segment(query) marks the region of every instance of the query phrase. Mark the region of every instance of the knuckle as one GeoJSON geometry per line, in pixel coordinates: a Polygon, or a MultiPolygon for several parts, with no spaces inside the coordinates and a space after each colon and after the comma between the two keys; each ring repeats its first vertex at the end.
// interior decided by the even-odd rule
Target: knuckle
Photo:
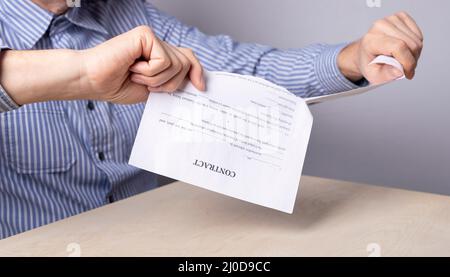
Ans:
{"type": "Polygon", "coordinates": [[[377,30],[384,28],[385,24],[386,24],[385,19],[378,19],[380,20],[376,20],[373,24],[372,29],[377,30]]]}
{"type": "Polygon", "coordinates": [[[419,52],[421,49],[421,47],[419,43],[414,43],[414,45],[412,47],[412,51],[415,52],[419,52]]]}
{"type": "Polygon", "coordinates": [[[180,51],[185,55],[189,62],[194,61],[198,61],[197,57],[196,57],[195,53],[192,49],[188,48],[180,48],[180,51]]]}
{"type": "Polygon", "coordinates": [[[181,56],[180,54],[180,59],[179,57],[181,64],[182,62],[183,67],[185,67],[189,64],[190,64],[189,52],[188,54],[185,50],[179,49],[181,56]]]}
{"type": "Polygon", "coordinates": [[[166,57],[164,58],[163,58],[161,62],[161,66],[163,69],[164,70],[172,66],[172,62],[170,58],[166,57]]]}
{"type": "Polygon", "coordinates": [[[136,27],[136,30],[141,33],[147,35],[153,35],[153,31],[149,26],[145,25],[141,25],[141,26],[136,27]]]}
{"type": "Polygon", "coordinates": [[[195,56],[195,55],[192,49],[188,48],[184,48],[184,52],[188,55],[193,56],[191,57],[195,56]]]}
{"type": "Polygon", "coordinates": [[[386,19],[384,20],[391,22],[398,22],[399,20],[399,16],[395,15],[393,15],[386,17],[386,19]]]}
{"type": "Polygon", "coordinates": [[[423,43],[424,39],[425,39],[422,31],[419,29],[419,35],[418,33],[421,42],[423,43]]]}
{"type": "Polygon", "coordinates": [[[172,65],[174,69],[177,73],[181,71],[182,69],[183,71],[183,64],[181,62],[177,62],[177,63],[172,65]]]}
{"type": "Polygon", "coordinates": [[[422,50],[424,45],[423,46],[423,41],[419,41],[417,44],[418,50],[421,51],[422,50]]]}
{"type": "Polygon", "coordinates": [[[361,40],[361,45],[363,48],[367,48],[370,45],[375,41],[377,40],[377,35],[372,33],[368,33],[362,37],[361,40]]]}
{"type": "Polygon", "coordinates": [[[190,61],[186,58],[184,58],[181,63],[182,63],[182,65],[183,69],[189,69],[191,65],[190,61]]]}
{"type": "Polygon", "coordinates": [[[371,34],[369,33],[365,34],[361,39],[361,41],[360,39],[362,45],[366,45],[368,41],[369,43],[371,34]]]}
{"type": "Polygon", "coordinates": [[[410,15],[405,11],[401,11],[397,13],[396,14],[396,15],[402,17],[406,17],[410,15]]]}
{"type": "Polygon", "coordinates": [[[408,47],[405,41],[401,40],[397,40],[394,44],[394,48],[397,50],[402,52],[408,49],[408,47]]]}

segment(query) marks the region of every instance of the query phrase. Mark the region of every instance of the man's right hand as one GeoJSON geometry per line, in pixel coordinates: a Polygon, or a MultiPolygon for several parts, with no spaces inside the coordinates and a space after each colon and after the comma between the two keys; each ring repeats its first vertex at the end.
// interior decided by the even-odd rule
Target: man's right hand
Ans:
{"type": "Polygon", "coordinates": [[[114,38],[94,48],[83,51],[83,87],[88,91],[92,92],[92,99],[108,101],[114,103],[127,104],[138,103],[146,100],[150,91],[161,92],[174,92],[184,84],[187,76],[195,87],[201,91],[205,90],[202,67],[192,51],[188,49],[175,47],[159,40],[148,26],[141,26],[114,38]]]}
{"type": "Polygon", "coordinates": [[[151,91],[173,92],[179,88],[189,79],[198,90],[205,90],[202,67],[191,50],[172,46],[159,40],[148,26],[141,26],[90,49],[78,51],[65,49],[18,51],[14,50],[2,51],[0,57],[0,83],[16,103],[21,105],[44,101],[61,100],[79,100],[84,99],[104,101],[122,104],[132,104],[145,101],[151,91]]]}

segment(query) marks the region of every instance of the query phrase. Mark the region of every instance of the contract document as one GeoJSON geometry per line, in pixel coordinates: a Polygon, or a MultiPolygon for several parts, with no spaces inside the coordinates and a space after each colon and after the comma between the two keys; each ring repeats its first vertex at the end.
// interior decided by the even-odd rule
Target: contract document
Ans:
{"type": "Polygon", "coordinates": [[[148,99],[129,162],[133,166],[229,196],[288,213],[293,212],[297,192],[313,123],[313,119],[306,101],[313,103],[324,101],[324,98],[306,99],[299,98],[283,88],[259,78],[220,72],[206,72],[207,92],[198,92],[191,83],[178,92],[172,94],[160,93],[152,93],[148,99]]]}

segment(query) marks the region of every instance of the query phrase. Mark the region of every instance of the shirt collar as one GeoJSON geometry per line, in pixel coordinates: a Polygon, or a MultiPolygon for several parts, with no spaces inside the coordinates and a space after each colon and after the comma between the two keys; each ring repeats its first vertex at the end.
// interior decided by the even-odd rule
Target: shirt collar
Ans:
{"type": "Polygon", "coordinates": [[[69,9],[65,15],[66,18],[72,23],[80,27],[90,30],[99,32],[108,35],[108,31],[105,28],[103,23],[102,25],[102,20],[104,17],[101,7],[94,1],[83,1],[81,7],[69,9]]]}
{"type": "MultiPolygon", "coordinates": [[[[0,14],[3,23],[11,28],[17,34],[24,44],[27,49],[31,49],[45,34],[51,25],[53,20],[58,16],[42,8],[30,0],[0,0],[0,14]]],[[[99,32],[105,34],[109,33],[101,23],[102,15],[101,11],[96,6],[94,1],[85,1],[80,8],[71,8],[63,15],[67,20],[76,25],[83,28],[99,32]]]]}
{"type": "Polygon", "coordinates": [[[22,41],[28,49],[32,48],[46,32],[54,16],[51,12],[41,8],[30,0],[21,1],[13,0],[0,0],[0,14],[3,19],[2,22],[13,30],[22,41]]]}

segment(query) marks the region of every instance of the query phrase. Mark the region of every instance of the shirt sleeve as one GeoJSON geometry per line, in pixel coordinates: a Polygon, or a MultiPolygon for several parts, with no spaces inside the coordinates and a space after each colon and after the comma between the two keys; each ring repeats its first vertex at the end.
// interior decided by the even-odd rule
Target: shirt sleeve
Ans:
{"type": "MultiPolygon", "coordinates": [[[[0,83],[0,113],[7,112],[19,108],[19,105],[14,102],[14,101],[3,88],[0,83]]],[[[2,50],[3,51],[8,48],[5,46],[0,37],[0,55],[2,50]]],[[[0,73],[1,75],[1,71],[0,73]]]]}
{"type": "Polygon", "coordinates": [[[310,97],[326,95],[350,90],[360,87],[343,76],[337,64],[337,56],[346,44],[335,45],[319,44],[312,45],[304,48],[283,50],[268,46],[251,43],[240,43],[225,35],[207,36],[196,28],[185,25],[175,18],[165,14],[147,2],[146,9],[152,27],[157,36],[168,43],[181,47],[192,48],[206,70],[224,71],[260,77],[284,87],[299,97],[310,97]]]}

